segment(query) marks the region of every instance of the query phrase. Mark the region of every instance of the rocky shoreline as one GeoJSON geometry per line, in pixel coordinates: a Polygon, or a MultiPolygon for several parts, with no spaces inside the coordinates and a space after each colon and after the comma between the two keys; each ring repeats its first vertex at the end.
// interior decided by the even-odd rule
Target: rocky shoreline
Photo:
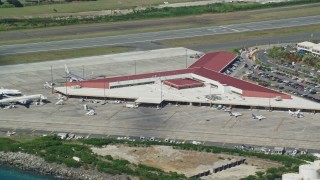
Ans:
{"type": "Polygon", "coordinates": [[[19,152],[16,153],[12,152],[0,152],[0,164],[6,166],[15,167],[23,170],[34,171],[44,175],[48,175],[56,177],[63,179],[82,180],[126,180],[131,179],[127,176],[121,175],[113,175],[102,173],[92,169],[86,169],[82,167],[78,168],[71,168],[66,166],[62,164],[52,163],[47,163],[43,158],[28,154],[19,152]]]}

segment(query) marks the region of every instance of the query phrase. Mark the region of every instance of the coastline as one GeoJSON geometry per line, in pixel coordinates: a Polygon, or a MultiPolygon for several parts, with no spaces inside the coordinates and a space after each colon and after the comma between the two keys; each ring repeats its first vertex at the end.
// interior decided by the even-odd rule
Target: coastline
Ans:
{"type": "Polygon", "coordinates": [[[68,167],[63,164],[51,163],[46,162],[43,158],[36,156],[24,153],[18,152],[0,152],[0,165],[2,165],[17,168],[22,170],[33,171],[43,175],[47,175],[58,178],[62,179],[83,180],[105,180],[103,179],[112,180],[126,180],[131,179],[127,176],[121,175],[113,175],[99,172],[94,169],[86,169],[83,167],[76,168],[72,168],[68,167]]]}

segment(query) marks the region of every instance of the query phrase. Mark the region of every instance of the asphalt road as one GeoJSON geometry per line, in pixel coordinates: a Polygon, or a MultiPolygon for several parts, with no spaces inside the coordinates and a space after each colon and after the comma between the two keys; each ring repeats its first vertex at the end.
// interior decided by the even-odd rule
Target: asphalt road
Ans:
{"type": "Polygon", "coordinates": [[[111,36],[106,37],[90,38],[69,40],[34,43],[24,44],[8,45],[0,46],[0,55],[17,54],[58,50],[102,46],[127,45],[140,42],[148,42],[169,39],[187,38],[192,37],[211,35],[228,34],[242,32],[249,32],[261,30],[274,29],[289,27],[301,26],[315,24],[320,24],[320,15],[316,16],[312,16],[295,18],[275,20],[256,22],[249,23],[233,24],[221,26],[215,26],[196,28],[185,29],[164,31],[143,33],[125,35],[111,36]]]}

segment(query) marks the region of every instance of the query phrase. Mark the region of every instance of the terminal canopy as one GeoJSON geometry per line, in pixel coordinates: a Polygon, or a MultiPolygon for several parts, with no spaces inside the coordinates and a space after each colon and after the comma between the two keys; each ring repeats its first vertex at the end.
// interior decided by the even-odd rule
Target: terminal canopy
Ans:
{"type": "Polygon", "coordinates": [[[134,102],[139,103],[154,104],[160,104],[162,101],[160,97],[158,98],[152,98],[140,97],[134,102]]]}

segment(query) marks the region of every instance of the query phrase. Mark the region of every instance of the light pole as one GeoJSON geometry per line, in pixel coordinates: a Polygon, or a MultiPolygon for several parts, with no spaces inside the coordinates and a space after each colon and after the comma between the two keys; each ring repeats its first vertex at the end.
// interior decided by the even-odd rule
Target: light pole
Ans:
{"type": "Polygon", "coordinates": [[[53,75],[52,64],[51,66],[51,85],[52,95],[53,93],[53,75]]]}
{"type": "Polygon", "coordinates": [[[106,76],[104,74],[104,82],[103,80],[104,86],[104,104],[106,101],[106,94],[105,96],[106,83],[105,78],[106,80],[106,76]]]}
{"type": "Polygon", "coordinates": [[[160,108],[162,108],[162,85],[161,78],[159,78],[160,80],[161,94],[161,99],[159,100],[161,100],[160,104],[160,108]]]}
{"type": "Polygon", "coordinates": [[[135,67],[135,75],[136,73],[136,60],[134,61],[135,67]]]}
{"type": "Polygon", "coordinates": [[[84,80],[84,65],[82,65],[83,77],[84,80]]]}
{"type": "Polygon", "coordinates": [[[65,87],[66,87],[65,92],[67,94],[65,94],[68,99],[68,97],[67,93],[68,95],[67,90],[67,81],[68,75],[67,77],[67,72],[65,72],[66,76],[65,87]]]}
{"type": "Polygon", "coordinates": [[[187,47],[186,49],[186,69],[187,67],[187,47]]]}
{"type": "Polygon", "coordinates": [[[269,111],[271,111],[271,94],[269,92],[269,111]]]}

